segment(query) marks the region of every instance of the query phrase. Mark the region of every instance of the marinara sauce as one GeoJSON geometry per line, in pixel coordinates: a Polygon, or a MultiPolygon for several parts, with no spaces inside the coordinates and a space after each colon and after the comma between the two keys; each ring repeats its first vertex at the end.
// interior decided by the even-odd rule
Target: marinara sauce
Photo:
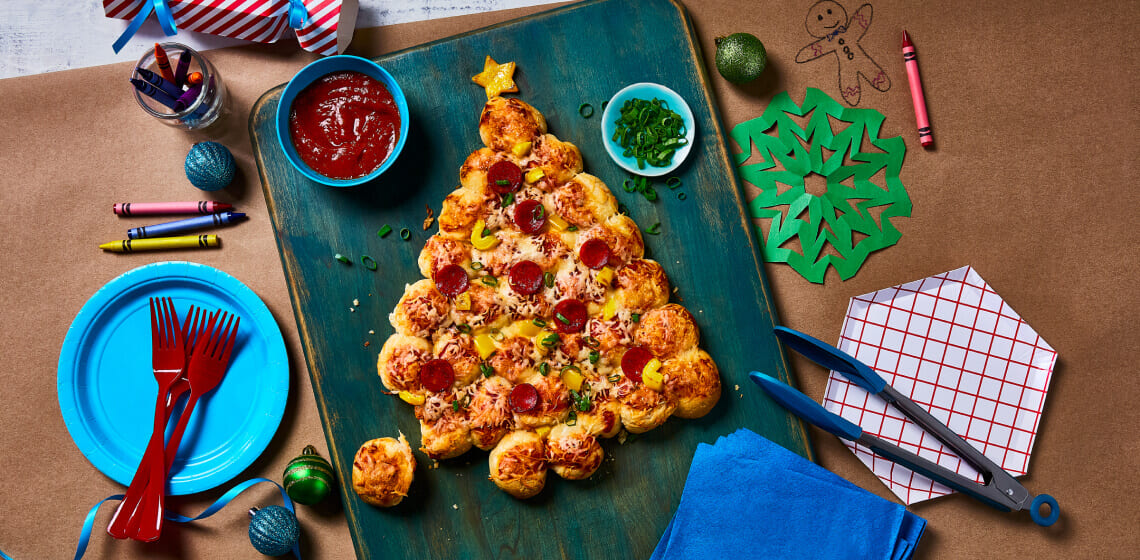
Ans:
{"type": "Polygon", "coordinates": [[[365,176],[379,168],[389,156],[398,142],[401,122],[397,105],[392,95],[381,82],[362,73],[350,71],[330,73],[318,79],[299,93],[292,104],[289,122],[291,138],[300,157],[310,168],[324,176],[336,179],[352,179],[365,176]]]}

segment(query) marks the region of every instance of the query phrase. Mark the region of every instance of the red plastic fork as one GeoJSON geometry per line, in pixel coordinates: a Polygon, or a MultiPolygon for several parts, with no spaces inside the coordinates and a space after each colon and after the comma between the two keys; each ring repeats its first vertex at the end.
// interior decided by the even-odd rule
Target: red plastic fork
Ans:
{"type": "Polygon", "coordinates": [[[152,367],[158,386],[158,395],[156,401],[152,434],[140,463],[124,498],[116,510],[106,532],[118,539],[131,537],[130,524],[141,498],[145,495],[152,472],[151,468],[156,456],[159,466],[164,465],[164,435],[166,423],[166,401],[172,385],[179,379],[187,362],[184,340],[172,300],[168,297],[159,299],[157,307],[155,298],[150,298],[152,346],[152,367]]]}
{"type": "Polygon", "coordinates": [[[189,385],[190,396],[167,445],[165,460],[156,467],[152,466],[151,478],[140,501],[138,511],[130,518],[130,527],[136,529],[130,538],[147,542],[159,539],[163,520],[166,479],[166,473],[176,454],[183,435],[199,399],[214,389],[222,381],[230,360],[240,320],[238,316],[224,312],[211,316],[203,332],[199,333],[186,371],[186,378],[189,385]]]}

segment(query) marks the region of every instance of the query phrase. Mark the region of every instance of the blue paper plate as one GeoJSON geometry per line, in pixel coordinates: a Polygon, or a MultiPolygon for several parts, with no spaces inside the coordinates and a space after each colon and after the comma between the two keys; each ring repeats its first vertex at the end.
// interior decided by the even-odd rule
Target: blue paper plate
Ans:
{"type": "Polygon", "coordinates": [[[254,292],[230,275],[209,266],[185,262],[161,262],[140,267],[117,277],[95,293],[79,312],[68,331],[60,354],[57,385],[60,408],[71,437],[84,455],[101,472],[125,486],[129,484],[149,440],[158,388],[151,369],[149,297],[171,296],[181,319],[191,304],[230,311],[242,317],[232,360],[222,383],[199,402],[188,425],[169,478],[168,495],[192,494],[214,488],[237,476],[263,452],[276,431],[285,408],[289,383],[288,360],[281,332],[269,310],[254,292]]]}

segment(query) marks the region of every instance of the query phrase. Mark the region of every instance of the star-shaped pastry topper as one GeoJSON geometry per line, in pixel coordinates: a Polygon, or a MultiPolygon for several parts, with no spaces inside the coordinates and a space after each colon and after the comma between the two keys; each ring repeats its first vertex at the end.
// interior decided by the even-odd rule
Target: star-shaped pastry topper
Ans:
{"type": "Polygon", "coordinates": [[[498,64],[488,55],[485,60],[483,71],[472,77],[472,81],[485,88],[486,94],[488,99],[498,96],[504,92],[519,92],[518,88],[512,78],[516,67],[516,62],[510,62],[503,64],[498,64]]]}

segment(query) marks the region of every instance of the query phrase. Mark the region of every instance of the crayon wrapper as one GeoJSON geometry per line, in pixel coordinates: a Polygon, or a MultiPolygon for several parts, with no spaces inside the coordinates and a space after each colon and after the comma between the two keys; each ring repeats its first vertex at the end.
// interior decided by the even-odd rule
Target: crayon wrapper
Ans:
{"type": "MultiPolygon", "coordinates": [[[[273,43],[290,34],[296,35],[302,49],[322,55],[336,55],[344,52],[352,38],[358,7],[358,0],[303,0],[308,16],[304,24],[296,30],[289,28],[290,1],[286,0],[257,0],[250,2],[225,2],[218,0],[166,0],[179,31],[193,31],[263,43],[273,43]]],[[[131,20],[145,4],[154,0],[101,0],[106,17],[131,20]]]]}

